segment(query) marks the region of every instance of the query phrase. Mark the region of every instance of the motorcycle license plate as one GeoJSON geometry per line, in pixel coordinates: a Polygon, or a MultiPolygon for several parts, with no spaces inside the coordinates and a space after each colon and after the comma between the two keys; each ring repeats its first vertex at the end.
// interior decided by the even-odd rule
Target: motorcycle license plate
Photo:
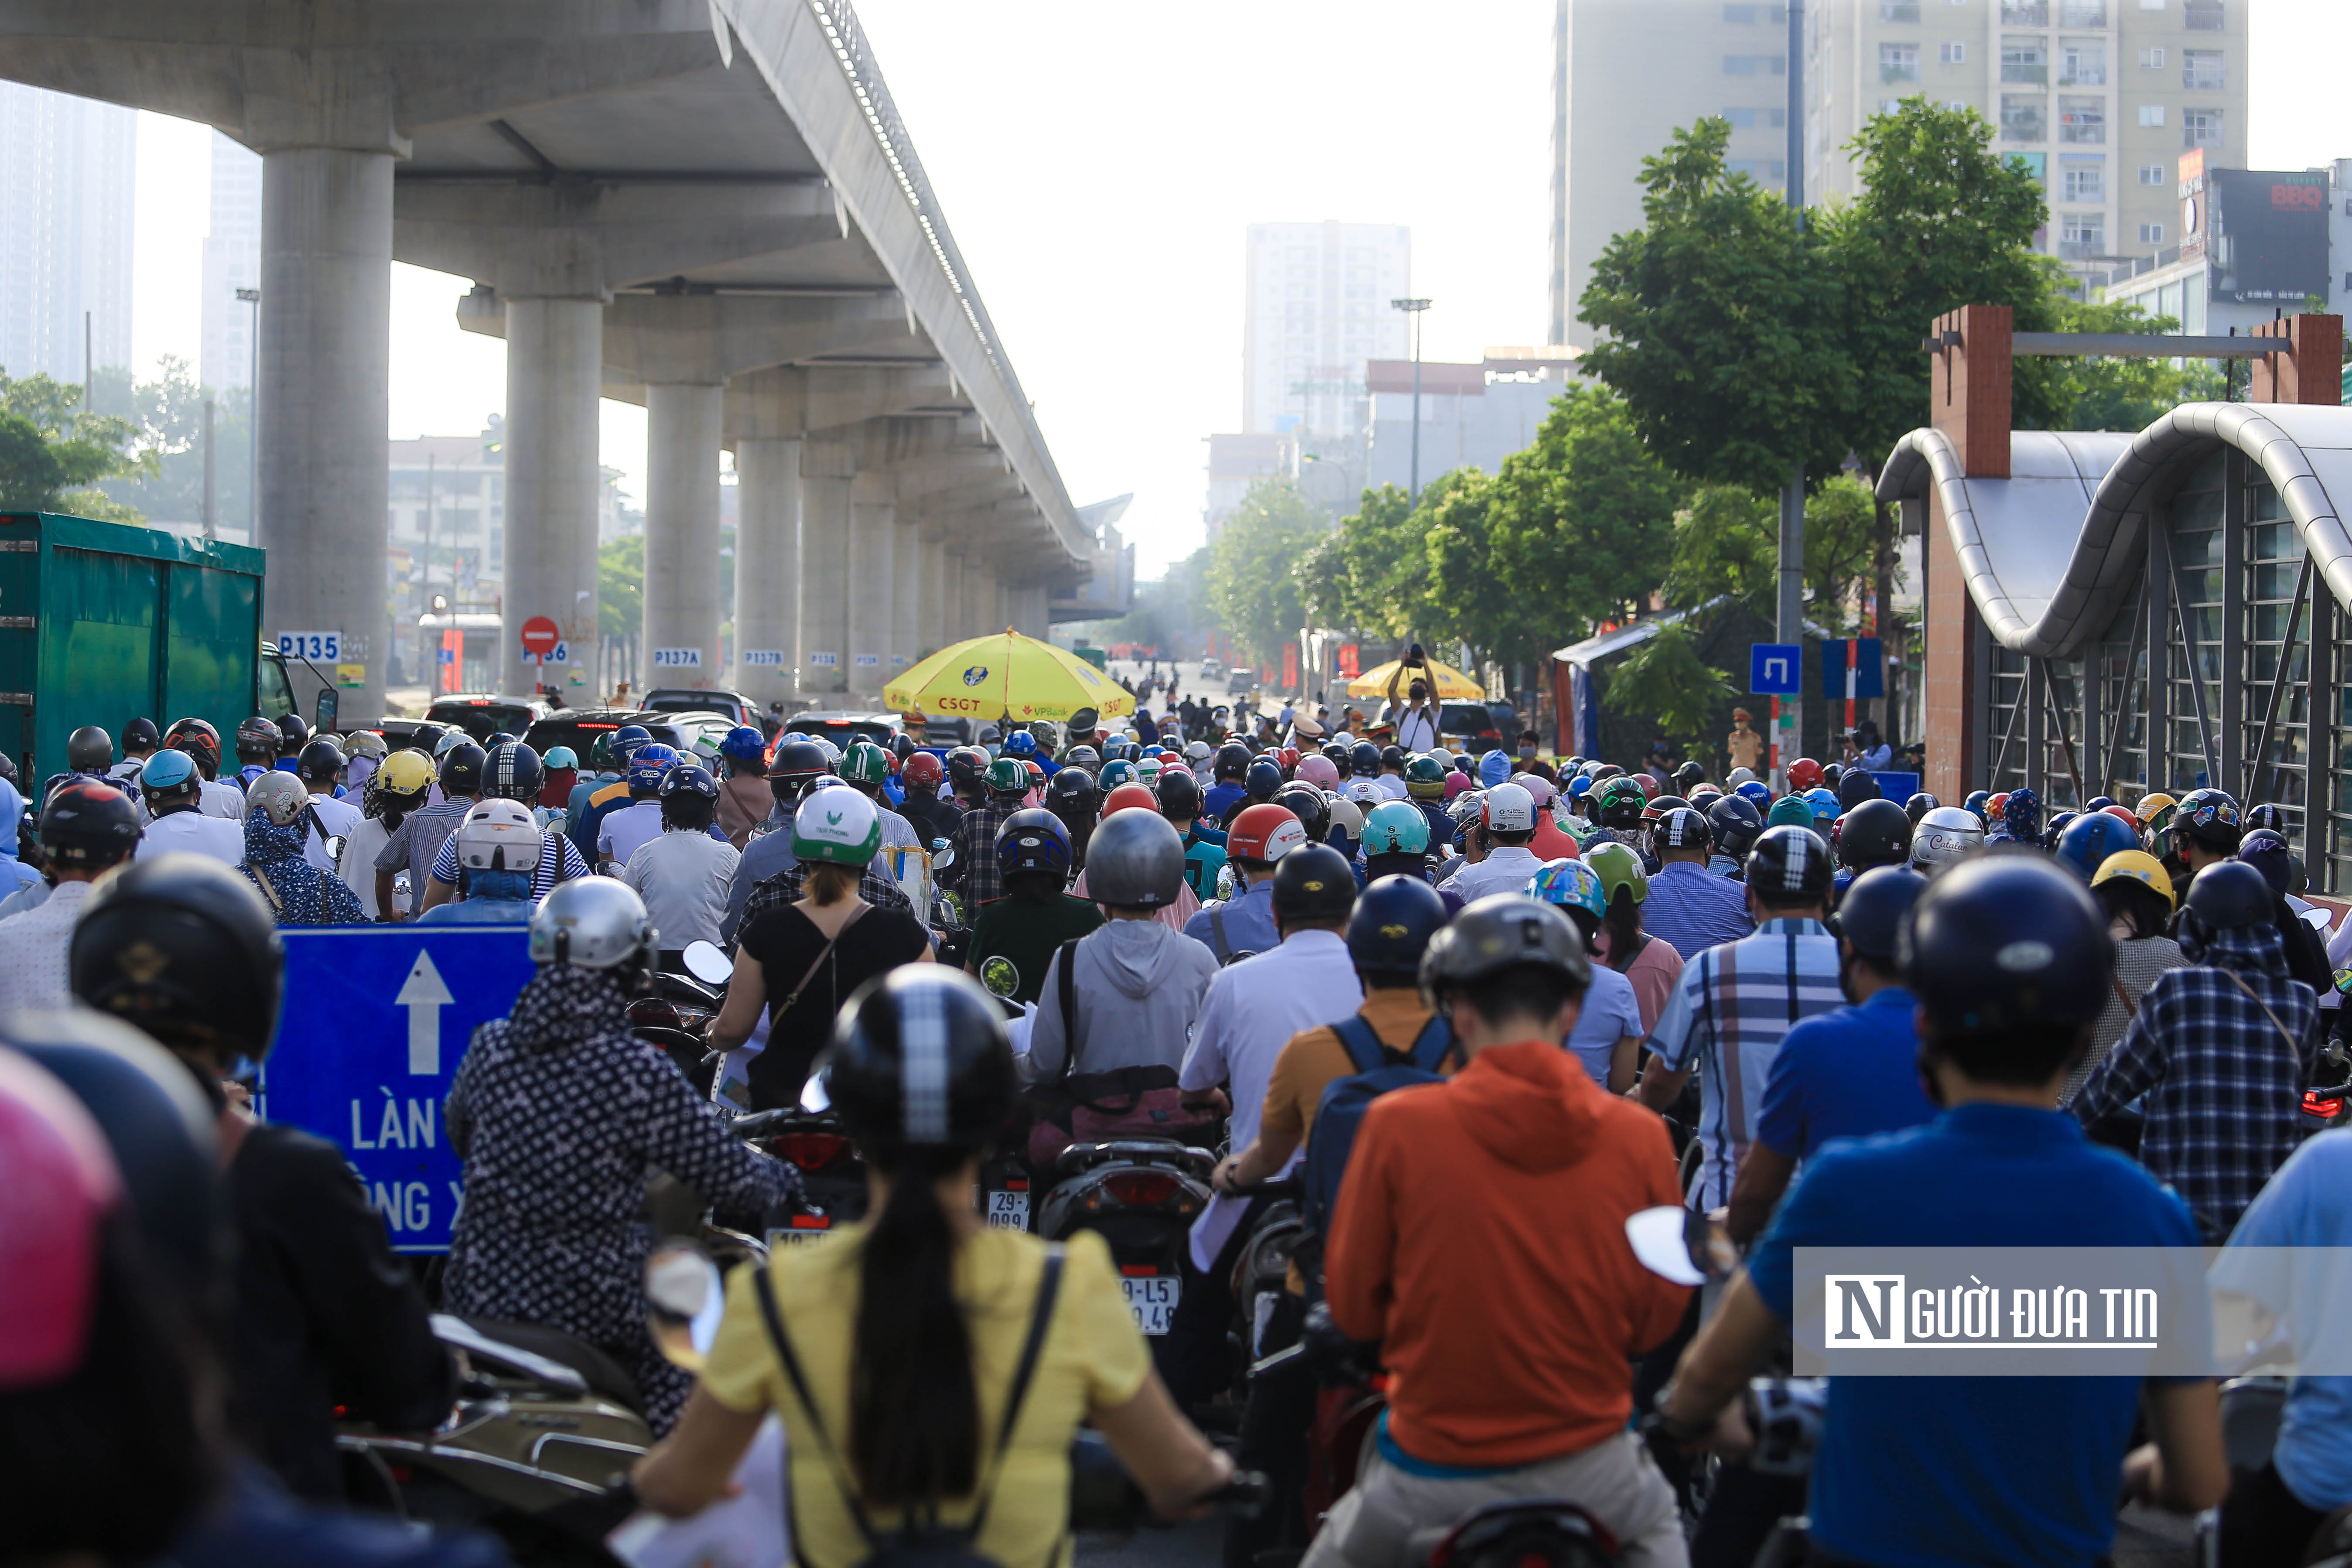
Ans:
{"type": "Polygon", "coordinates": [[[987,1194],[986,1223],[989,1226],[1026,1231],[1029,1221],[1029,1194],[1023,1191],[992,1191],[987,1194]]]}
{"type": "Polygon", "coordinates": [[[770,1228],[766,1234],[766,1240],[772,1251],[782,1247],[791,1247],[811,1243],[830,1234],[830,1218],[821,1216],[795,1216],[793,1225],[789,1228],[779,1226],[770,1228]]]}
{"type": "Polygon", "coordinates": [[[1121,1280],[1130,1310],[1141,1331],[1150,1336],[1163,1336],[1170,1331],[1173,1315],[1181,1298],[1181,1280],[1174,1277],[1125,1277],[1121,1280]]]}

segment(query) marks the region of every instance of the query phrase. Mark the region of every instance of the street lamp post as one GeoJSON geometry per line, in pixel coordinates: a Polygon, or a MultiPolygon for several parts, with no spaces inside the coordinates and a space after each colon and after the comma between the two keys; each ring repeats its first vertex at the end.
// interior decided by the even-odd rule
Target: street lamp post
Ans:
{"type": "Polygon", "coordinates": [[[258,307],[262,295],[257,288],[236,288],[235,298],[252,306],[249,336],[248,425],[248,512],[247,544],[258,544],[257,445],[257,401],[258,307]]]}
{"type": "Polygon", "coordinates": [[[1407,313],[1412,329],[1413,384],[1409,501],[1417,504],[1419,484],[1418,476],[1418,437],[1421,412],[1422,316],[1433,302],[1430,298],[1404,298],[1391,300],[1391,307],[1407,313]]]}

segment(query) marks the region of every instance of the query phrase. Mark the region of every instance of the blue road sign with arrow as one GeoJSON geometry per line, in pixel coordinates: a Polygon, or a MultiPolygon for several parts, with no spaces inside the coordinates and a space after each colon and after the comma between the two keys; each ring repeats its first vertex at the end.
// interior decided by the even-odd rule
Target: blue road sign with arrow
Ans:
{"type": "Polygon", "coordinates": [[[1751,644],[1750,693],[1756,695],[1796,695],[1801,689],[1802,656],[1801,645],[1751,644]]]}
{"type": "Polygon", "coordinates": [[[415,1253],[446,1252],[462,1191],[462,1164],[449,1143],[442,1116],[450,1084],[476,1026],[506,1015],[532,973],[526,927],[411,925],[282,931],[287,954],[285,1000],[278,1034],[267,1063],[258,1108],[267,1120],[301,1128],[341,1147],[387,1226],[395,1251],[415,1253]]]}

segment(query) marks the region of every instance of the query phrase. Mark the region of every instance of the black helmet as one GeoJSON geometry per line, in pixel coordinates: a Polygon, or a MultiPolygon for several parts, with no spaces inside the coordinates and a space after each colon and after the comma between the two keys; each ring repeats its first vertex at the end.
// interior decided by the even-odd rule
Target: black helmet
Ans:
{"type": "MultiPolygon", "coordinates": [[[[946,770],[951,793],[959,795],[980,793],[985,789],[985,773],[991,759],[984,750],[968,746],[952,749],[946,757],[946,770]]],[[[778,750],[777,763],[781,764],[786,752],[806,744],[818,760],[820,772],[827,770],[822,750],[814,747],[813,742],[793,742],[778,750]]],[[[772,780],[782,775],[777,766],[772,766],[770,776],[772,780]]]]}
{"type": "Polygon", "coordinates": [[[1368,741],[1358,741],[1350,749],[1351,773],[1369,777],[1377,775],[1381,770],[1382,757],[1381,749],[1368,741]]]}
{"type": "MultiPolygon", "coordinates": [[[[2277,833],[2284,838],[2289,833],[2290,825],[2284,808],[2275,803],[2262,803],[2246,809],[2243,815],[2242,827],[2247,833],[2263,828],[2277,833]]],[[[2096,810],[2112,802],[2104,800],[2085,806],[2085,810],[2096,810]]]]}
{"type": "Polygon", "coordinates": [[[1949,866],[1931,880],[1899,932],[1896,957],[1907,986],[1934,1025],[1959,1035],[1984,1035],[2028,1027],[2079,1026],[2095,1021],[2106,1005],[2116,952],[2106,916],[2078,878],[2042,856],[2020,854],[1981,856],[1949,866]]]}
{"type": "Polygon", "coordinates": [[[1353,870],[1345,856],[1327,846],[1311,843],[1286,853],[1276,866],[1272,907],[1278,921],[1335,921],[1347,920],[1353,909],[1357,888],[1353,870]]]}
{"type": "Polygon", "coordinates": [[[280,735],[281,756],[289,752],[299,753],[299,749],[310,738],[309,726],[296,714],[290,712],[281,716],[275,721],[280,735]]]}
{"type": "Polygon", "coordinates": [[[1833,872],[1828,847],[1822,838],[1809,828],[1786,824],[1762,830],[1747,859],[1747,879],[1750,888],[1768,904],[1789,905],[1812,902],[1826,896],[1833,881],[1833,872]]]}
{"type": "Polygon", "coordinates": [[[1446,924],[1448,915],[1443,898],[1426,882],[1411,877],[1393,875],[1375,879],[1357,899],[1347,927],[1346,939],[1351,962],[1359,971],[1397,986],[1416,982],[1422,956],[1433,937],[1446,924]]]}
{"type": "Polygon", "coordinates": [[[1198,817],[1202,807],[1203,798],[1197,778],[1190,772],[1170,768],[1161,773],[1157,789],[1157,795],[1162,815],[1171,820],[1189,820],[1198,817]]]}
{"type": "Polygon", "coordinates": [[[1842,812],[1850,811],[1862,803],[1884,798],[1884,793],[1874,777],[1864,769],[1856,768],[1843,773],[1834,787],[1842,812]]]}
{"type": "Polygon", "coordinates": [[[47,795],[39,815],[38,837],[43,852],[50,860],[82,868],[98,868],[116,864],[132,852],[142,835],[136,809],[123,792],[110,784],[85,775],[69,775],[47,795]]]}
{"type": "Polygon", "coordinates": [[[149,1257],[163,1260],[185,1300],[201,1301],[225,1259],[224,1212],[218,1199],[215,1114],[193,1073],[148,1037],[115,1019],[75,1009],[18,1015],[9,1021],[4,1041],[49,1072],[79,1100],[108,1140],[149,1257]]]}
{"type": "Polygon", "coordinates": [[[264,766],[273,763],[280,753],[281,731],[267,717],[256,716],[246,720],[237,726],[235,737],[235,753],[241,763],[264,766]]]}
{"type": "Polygon", "coordinates": [[[1405,753],[1400,745],[1390,744],[1380,748],[1379,761],[1381,767],[1402,769],[1405,761],[1405,753]]]}
{"type": "Polygon", "coordinates": [[[1166,818],[1138,808],[1116,812],[1098,824],[1089,839],[1087,853],[1087,898],[1099,902],[1128,908],[1160,908],[1175,903],[1183,886],[1184,849],[1181,837],[1166,818]]]}
{"type": "Polygon", "coordinates": [[[1320,754],[1327,760],[1332,763],[1339,777],[1344,780],[1349,777],[1352,772],[1350,749],[1349,745],[1335,740],[1325,743],[1320,748],[1320,754]]]}
{"type": "Polygon", "coordinates": [[[1685,805],[1671,808],[1661,815],[1653,827],[1653,845],[1658,851],[1705,849],[1711,846],[1712,834],[1708,816],[1693,807],[1685,805]]]}
{"type": "Polygon", "coordinates": [[[1029,808],[1012,813],[998,828],[993,847],[1002,874],[1008,877],[1018,874],[1045,873],[1066,878],[1074,860],[1070,833],[1057,816],[1043,808],[1029,808]]]}
{"type": "Polygon", "coordinates": [[[510,799],[529,805],[535,803],[545,783],[545,768],[537,750],[520,741],[509,741],[490,748],[486,758],[483,777],[483,792],[488,797],[510,799]]]}
{"type": "MultiPolygon", "coordinates": [[[[1902,807],[1880,796],[1864,799],[1847,809],[1837,824],[1837,846],[1839,859],[1848,868],[1858,872],[1876,867],[1902,865],[1908,858],[1913,826],[1902,807]]],[[[1847,776],[1868,779],[1868,774],[1857,772],[1847,776]]]]}
{"type": "Polygon", "coordinates": [[[2201,962],[2212,936],[2218,931],[2269,924],[2273,921],[2275,897],[2260,871],[2247,863],[2232,860],[2207,866],[2189,884],[2177,934],[2183,952],[2192,963],[2201,962]]]}
{"type": "Polygon", "coordinates": [[[1705,778],[1705,769],[1694,761],[1686,761],[1673,770],[1671,779],[1680,793],[1685,795],[1705,778]]]}
{"type": "Polygon", "coordinates": [[[2235,800],[2224,791],[2210,788],[2194,790],[2182,796],[2168,826],[2172,834],[2189,837],[2208,847],[2228,853],[2235,853],[2242,831],[2240,810],[2235,800]]]}
{"type": "Polygon", "coordinates": [[[1927,879],[1903,866],[1879,866],[1858,876],[1846,889],[1830,922],[1832,932],[1846,940],[1857,952],[1885,969],[1892,968],[1902,922],[1927,884],[1927,879]]]}
{"type": "Polygon", "coordinates": [[[486,768],[486,757],[482,749],[468,741],[453,747],[442,757],[438,773],[439,783],[446,795],[472,795],[480,793],[483,786],[486,768]]]}
{"type": "Polygon", "coordinates": [[[818,1066],[833,1106],[863,1151],[887,1168],[910,1147],[976,1153],[1002,1134],[1020,1088],[1000,1005],[975,980],[957,970],[935,964],[909,964],[890,971],[861,985],[839,1013],[831,1044],[818,1066]]]}
{"type": "Polygon", "coordinates": [[[283,946],[271,914],[249,881],[215,859],[188,853],[167,853],[139,859],[95,886],[73,929],[68,959],[68,982],[78,1000],[121,1017],[165,1043],[209,1049],[226,1062],[242,1055],[257,1062],[266,1057],[275,1034],[281,1000],[283,946]]]}
{"type": "Polygon", "coordinates": [[[185,751],[197,761],[200,770],[207,780],[216,777],[222,760],[222,750],[217,732],[210,723],[199,718],[189,717],[175,721],[167,731],[165,736],[166,744],[185,751]]]}
{"type": "Polygon", "coordinates": [[[2241,862],[2252,866],[2263,877],[2274,894],[2284,895],[2294,890],[2295,877],[2294,857],[2286,840],[2281,833],[2268,828],[2257,828],[2246,833],[2242,839],[2235,858],[2241,862]]]}
{"type": "Polygon", "coordinates": [[[888,748],[896,759],[902,764],[918,748],[915,740],[903,730],[891,735],[888,748]]]}
{"type": "Polygon", "coordinates": [[[346,765],[347,758],[339,746],[325,738],[309,742],[300,752],[297,763],[297,774],[307,783],[332,784],[346,765]]]}
{"type": "Polygon", "coordinates": [[[139,748],[152,750],[161,746],[161,734],[153,721],[143,716],[137,716],[125,724],[121,742],[125,749],[139,748]]]}
{"type": "Polygon", "coordinates": [[[66,753],[68,770],[77,773],[104,773],[115,761],[112,739],[101,726],[87,725],[74,730],[68,738],[66,753]]]}
{"type": "Polygon", "coordinates": [[[1938,798],[1931,794],[1921,792],[1910,796],[1904,806],[1906,817],[1915,827],[1926,812],[1938,807],[1941,804],[1938,798]]]}
{"type": "Polygon", "coordinates": [[[1065,763],[1049,778],[1046,788],[1047,798],[1057,811],[1090,820],[1098,805],[1098,792],[1094,775],[1081,766],[1065,763]]]}
{"type": "Polygon", "coordinates": [[[823,748],[812,741],[789,742],[777,748],[767,773],[772,795],[783,801],[794,800],[811,783],[830,773],[830,763],[823,748]]]}
{"type": "Polygon", "coordinates": [[[1473,901],[1429,942],[1421,963],[1420,982],[1425,1002],[1442,1010],[1445,993],[1456,986],[1478,982],[1523,965],[1543,968],[1563,976],[1580,994],[1591,984],[1591,972],[1585,938],[1557,906],[1516,893],[1495,893],[1473,901]]]}
{"type": "Polygon", "coordinates": [[[1246,745],[1237,742],[1227,742],[1217,749],[1213,764],[1213,777],[1218,782],[1241,783],[1252,763],[1252,754],[1246,745]]]}
{"type": "Polygon", "coordinates": [[[1279,763],[1268,758],[1262,757],[1250,762],[1243,781],[1247,798],[1254,803],[1271,801],[1286,783],[1279,763]]]}
{"type": "Polygon", "coordinates": [[[1639,826],[1648,803],[1646,793],[1632,778],[1620,775],[1600,784],[1589,796],[1601,824],[1609,828],[1632,828],[1639,826]]]}
{"type": "Polygon", "coordinates": [[[1754,805],[1738,795],[1727,795],[1715,802],[1708,809],[1707,816],[1715,844],[1728,857],[1743,862],[1763,829],[1763,822],[1754,805]]]}
{"type": "Polygon", "coordinates": [[[1330,822],[1329,805],[1322,791],[1309,783],[1292,782],[1285,784],[1275,793],[1272,803],[1288,809],[1299,819],[1310,840],[1318,843],[1325,839],[1330,822]]]}

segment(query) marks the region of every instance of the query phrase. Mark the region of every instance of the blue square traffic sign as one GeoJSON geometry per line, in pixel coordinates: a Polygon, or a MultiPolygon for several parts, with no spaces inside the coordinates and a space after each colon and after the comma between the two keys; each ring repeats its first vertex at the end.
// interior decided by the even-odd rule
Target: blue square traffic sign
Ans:
{"type": "Polygon", "coordinates": [[[1801,689],[1802,649],[1801,645],[1759,644],[1751,645],[1750,693],[1757,695],[1795,695],[1801,689]]]}

